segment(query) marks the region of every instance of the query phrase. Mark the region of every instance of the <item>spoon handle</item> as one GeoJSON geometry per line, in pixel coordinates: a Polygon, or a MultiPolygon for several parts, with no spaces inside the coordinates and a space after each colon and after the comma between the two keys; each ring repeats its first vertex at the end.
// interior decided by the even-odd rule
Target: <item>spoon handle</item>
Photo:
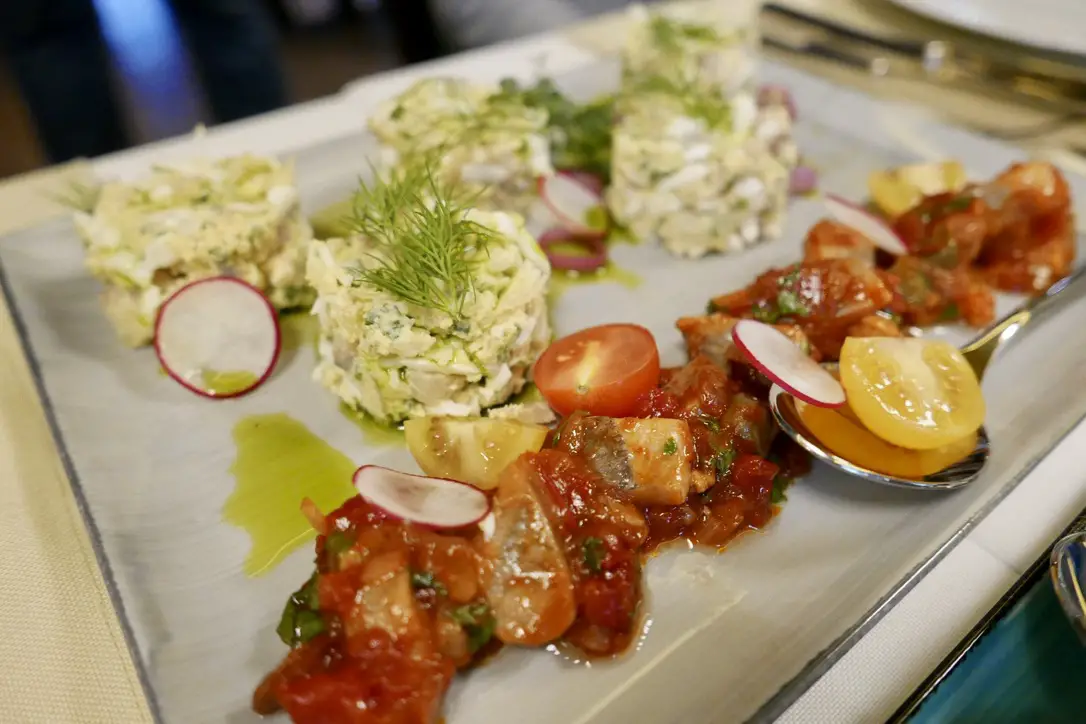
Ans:
{"type": "Polygon", "coordinates": [[[1029,299],[1019,308],[998,321],[975,339],[964,346],[962,350],[979,378],[981,378],[988,363],[998,348],[1002,346],[1018,333],[1038,314],[1050,309],[1060,294],[1086,279],[1086,265],[1050,286],[1043,294],[1029,299]]]}

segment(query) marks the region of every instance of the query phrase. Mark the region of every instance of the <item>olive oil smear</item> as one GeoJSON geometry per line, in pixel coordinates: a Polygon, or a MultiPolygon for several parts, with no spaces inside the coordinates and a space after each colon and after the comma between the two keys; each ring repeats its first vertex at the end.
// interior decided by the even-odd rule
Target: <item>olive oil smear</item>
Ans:
{"type": "Polygon", "coordinates": [[[201,382],[200,387],[209,394],[215,396],[228,396],[250,388],[259,381],[257,375],[249,371],[227,371],[223,372],[211,370],[202,370],[201,375],[201,382]]]}
{"type": "Polygon", "coordinates": [[[233,437],[237,452],[231,471],[236,481],[235,489],[222,510],[226,521],[246,531],[251,538],[251,549],[242,569],[250,576],[262,575],[279,563],[292,551],[315,537],[315,532],[300,511],[301,500],[307,496],[325,513],[332,511],[356,493],[351,480],[356,467],[355,462],[315,435],[300,422],[283,413],[247,416],[234,426],[233,437]]]}

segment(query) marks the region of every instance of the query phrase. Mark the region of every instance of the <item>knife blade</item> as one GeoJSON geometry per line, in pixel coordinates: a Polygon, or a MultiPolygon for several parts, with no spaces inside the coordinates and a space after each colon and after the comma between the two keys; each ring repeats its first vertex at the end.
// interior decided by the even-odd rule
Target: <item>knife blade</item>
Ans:
{"type": "Polygon", "coordinates": [[[762,43],[768,47],[795,54],[820,58],[879,76],[933,81],[939,84],[970,91],[992,93],[1020,101],[1025,99],[1047,108],[1077,115],[1086,114],[1086,81],[1039,77],[998,65],[987,66],[983,69],[973,70],[956,61],[948,62],[946,48],[939,48],[939,40],[926,43],[882,38],[841,26],[841,32],[824,27],[829,21],[810,22],[794,16],[810,17],[787,8],[784,14],[777,12],[778,6],[770,4],[763,8],[791,20],[770,30],[763,28],[762,43]],[[925,50],[920,46],[932,46],[925,50]]]}
{"type": "MultiPolygon", "coordinates": [[[[832,20],[773,3],[763,5],[763,11],[824,34],[821,40],[809,39],[806,43],[808,53],[825,57],[825,50],[838,50],[842,40],[850,41],[852,45],[880,51],[915,64],[929,79],[941,82],[959,82],[964,80],[983,85],[991,85],[1006,93],[1027,97],[1037,102],[1066,108],[1068,104],[1078,109],[1086,107],[1086,74],[1079,69],[1038,58],[1021,58],[1015,61],[997,59],[941,40],[921,41],[886,37],[853,28],[832,20]]],[[[865,53],[841,51],[854,61],[865,53]]],[[[773,38],[767,45],[778,46],[780,38],[773,38]]],[[[788,48],[796,53],[797,48],[788,48]]]]}

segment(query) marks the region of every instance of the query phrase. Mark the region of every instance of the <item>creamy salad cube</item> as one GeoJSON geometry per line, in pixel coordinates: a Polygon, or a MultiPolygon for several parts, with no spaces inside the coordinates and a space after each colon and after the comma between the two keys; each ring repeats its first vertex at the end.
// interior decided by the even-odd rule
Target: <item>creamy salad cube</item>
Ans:
{"type": "Polygon", "coordinates": [[[517,214],[469,209],[459,223],[476,224],[489,241],[469,247],[464,254],[472,272],[470,287],[453,314],[407,301],[402,296],[365,281],[364,272],[382,266],[386,246],[360,235],[311,243],[306,276],[319,295],[312,311],[320,319],[319,361],[313,377],[350,407],[385,423],[429,415],[472,416],[491,406],[501,405],[525,386],[532,364],[550,341],[546,294],[550,271],[549,263],[517,214]]]}
{"type": "Polygon", "coordinates": [[[527,213],[536,193],[538,178],[553,174],[547,130],[548,116],[545,110],[527,106],[519,99],[503,93],[497,85],[483,85],[453,78],[428,78],[418,82],[401,95],[383,103],[369,121],[370,128],[384,146],[383,155],[386,165],[393,165],[423,155],[440,154],[440,174],[445,181],[459,183],[468,191],[477,194],[476,204],[479,208],[527,213]]]}
{"type": "Polygon", "coordinates": [[[313,234],[301,213],[292,168],[274,159],[246,155],[216,160],[196,160],[182,164],[156,166],[147,177],[132,183],[108,182],[102,185],[92,211],[75,214],[75,226],[86,248],[86,268],[106,285],[102,298],[104,309],[122,341],[133,347],[151,342],[154,322],[161,303],[183,285],[196,279],[227,274],[239,277],[265,292],[278,309],[309,306],[314,294],[305,282],[305,248],[313,234]]]}
{"type": "Polygon", "coordinates": [[[797,162],[797,151],[791,136],[791,120],[784,106],[758,107],[752,94],[743,92],[728,99],[687,93],[660,84],[652,91],[633,95],[626,101],[614,133],[612,156],[612,181],[605,198],[614,218],[640,239],[656,240],[675,255],[694,258],[713,252],[734,252],[780,235],[787,203],[790,172],[797,162]]]}
{"type": "Polygon", "coordinates": [[[757,30],[757,4],[741,0],[705,2],[668,3],[649,9],[637,4],[629,10],[629,28],[622,54],[622,69],[624,85],[635,84],[646,78],[662,78],[696,92],[729,96],[753,89],[757,64],[759,36],[757,30]]]}

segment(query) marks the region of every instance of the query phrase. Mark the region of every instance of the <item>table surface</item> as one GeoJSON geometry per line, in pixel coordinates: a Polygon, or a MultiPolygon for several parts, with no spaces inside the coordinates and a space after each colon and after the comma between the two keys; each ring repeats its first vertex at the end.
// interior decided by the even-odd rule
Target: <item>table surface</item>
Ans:
{"type": "MultiPolygon", "coordinates": [[[[20,724],[76,722],[145,722],[153,721],[54,445],[7,308],[0,308],[0,539],[0,606],[10,614],[0,645],[0,660],[8,662],[0,682],[0,721],[20,724]]],[[[1086,426],[1081,424],[981,523],[781,717],[782,722],[843,724],[884,720],[1086,504],[1086,469],[1077,464],[1076,449],[1086,446],[1086,426]]],[[[153,158],[244,150],[276,154],[354,133],[373,104],[426,73],[464,74],[478,77],[533,76],[545,56],[555,65],[544,68],[555,73],[588,61],[612,33],[600,32],[604,19],[566,33],[531,38],[363,80],[347,86],[339,96],[212,130],[204,139],[167,141],[84,163],[49,169],[0,183],[0,234],[37,223],[65,212],[48,200],[48,192],[92,173],[109,177],[136,174],[153,158]]],[[[795,64],[882,96],[914,101],[951,120],[989,130],[1031,128],[1049,117],[1038,110],[914,82],[871,78],[807,59],[795,64]]],[[[903,15],[881,0],[787,0],[786,4],[840,19],[855,27],[934,38],[959,38],[957,32],[903,15]]],[[[1029,150],[1083,173],[1086,163],[1061,147],[1086,141],[1086,129],[1070,127],[1031,139],[1029,150]]]]}

